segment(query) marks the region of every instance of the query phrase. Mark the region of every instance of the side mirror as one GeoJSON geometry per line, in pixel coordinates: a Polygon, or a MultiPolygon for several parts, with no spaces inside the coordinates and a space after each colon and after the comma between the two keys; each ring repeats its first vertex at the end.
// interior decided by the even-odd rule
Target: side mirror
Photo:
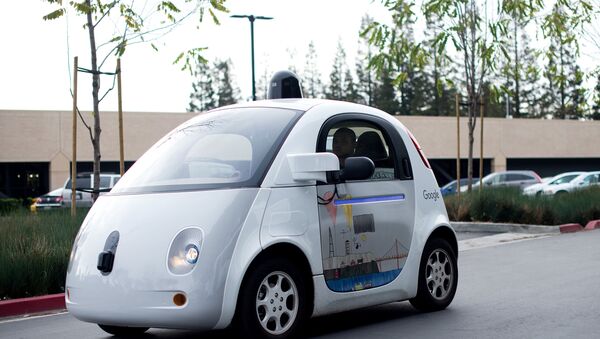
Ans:
{"type": "Polygon", "coordinates": [[[369,178],[374,174],[375,166],[372,160],[366,157],[350,157],[345,160],[344,165],[344,169],[340,170],[339,175],[339,181],[356,180],[364,180],[369,178]]]}
{"type": "Polygon", "coordinates": [[[296,181],[312,181],[314,180],[324,182],[328,181],[326,173],[329,171],[339,171],[339,161],[336,155],[332,153],[324,152],[320,153],[289,154],[287,157],[293,180],[296,181]]]}

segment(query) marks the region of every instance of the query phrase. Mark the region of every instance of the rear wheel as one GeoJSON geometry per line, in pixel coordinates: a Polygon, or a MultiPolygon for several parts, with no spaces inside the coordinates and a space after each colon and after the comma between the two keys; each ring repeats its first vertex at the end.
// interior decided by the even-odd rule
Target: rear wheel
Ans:
{"type": "Polygon", "coordinates": [[[126,337],[138,335],[145,332],[150,328],[144,327],[126,327],[107,325],[97,324],[101,329],[110,334],[120,337],[126,337]]]}
{"type": "Polygon", "coordinates": [[[307,299],[306,279],[300,270],[288,260],[282,259],[270,259],[260,264],[244,283],[240,292],[240,299],[238,304],[237,325],[239,331],[244,337],[261,338],[289,338],[298,336],[304,322],[307,318],[307,299]]]}
{"type": "Polygon", "coordinates": [[[423,311],[435,311],[445,309],[452,301],[456,292],[458,279],[458,273],[456,255],[451,247],[446,240],[439,238],[434,238],[427,243],[422,256],[419,270],[418,287],[417,296],[409,301],[416,308],[423,311]]]}

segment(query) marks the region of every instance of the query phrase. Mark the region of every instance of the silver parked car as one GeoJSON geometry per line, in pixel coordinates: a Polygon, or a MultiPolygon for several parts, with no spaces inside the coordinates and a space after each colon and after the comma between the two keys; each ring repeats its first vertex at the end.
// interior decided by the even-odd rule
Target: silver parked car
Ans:
{"type": "MultiPolygon", "coordinates": [[[[484,187],[517,187],[522,190],[526,187],[534,184],[541,183],[542,181],[538,174],[533,171],[528,170],[516,171],[510,170],[508,171],[494,172],[484,177],[482,180],[484,187]]],[[[478,188],[479,182],[473,183],[473,188],[478,188]]]]}
{"type": "MultiPolygon", "coordinates": [[[[93,184],[93,174],[87,173],[77,174],[76,183],[76,200],[77,207],[91,207],[93,203],[91,191],[93,184]]],[[[108,191],[117,183],[120,178],[119,174],[100,173],[100,191],[108,191]]],[[[62,206],[67,207],[71,207],[72,197],[72,189],[71,191],[72,183],[71,178],[68,178],[65,182],[62,192],[62,206]]],[[[99,194],[105,193],[103,192],[99,194]]]]}

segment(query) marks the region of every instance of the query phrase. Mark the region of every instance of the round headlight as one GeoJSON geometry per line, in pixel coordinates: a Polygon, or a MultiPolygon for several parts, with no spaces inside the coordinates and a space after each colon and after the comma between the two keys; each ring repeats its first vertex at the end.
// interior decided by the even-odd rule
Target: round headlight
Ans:
{"type": "Polygon", "coordinates": [[[167,267],[172,274],[180,275],[187,274],[193,270],[198,262],[199,258],[202,254],[203,232],[199,227],[188,227],[182,230],[172,239],[167,258],[167,267]]]}
{"type": "Polygon", "coordinates": [[[191,264],[195,264],[196,263],[198,259],[199,251],[197,246],[193,244],[190,244],[186,246],[185,251],[185,258],[187,262],[191,264]]]}

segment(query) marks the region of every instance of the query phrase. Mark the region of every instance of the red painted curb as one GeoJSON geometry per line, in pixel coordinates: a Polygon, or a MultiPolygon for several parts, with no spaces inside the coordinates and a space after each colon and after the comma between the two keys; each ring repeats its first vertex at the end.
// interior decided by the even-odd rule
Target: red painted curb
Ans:
{"type": "Polygon", "coordinates": [[[581,224],[574,223],[570,223],[572,224],[564,224],[559,226],[560,232],[563,233],[577,232],[583,230],[583,226],[579,225],[581,224]]]}
{"type": "Polygon", "coordinates": [[[600,229],[600,220],[590,220],[585,227],[585,230],[589,230],[600,229]]]}
{"type": "Polygon", "coordinates": [[[23,298],[0,301],[0,317],[16,316],[53,310],[61,310],[66,308],[65,303],[65,297],[63,292],[59,294],[55,294],[37,297],[23,298]]]}

